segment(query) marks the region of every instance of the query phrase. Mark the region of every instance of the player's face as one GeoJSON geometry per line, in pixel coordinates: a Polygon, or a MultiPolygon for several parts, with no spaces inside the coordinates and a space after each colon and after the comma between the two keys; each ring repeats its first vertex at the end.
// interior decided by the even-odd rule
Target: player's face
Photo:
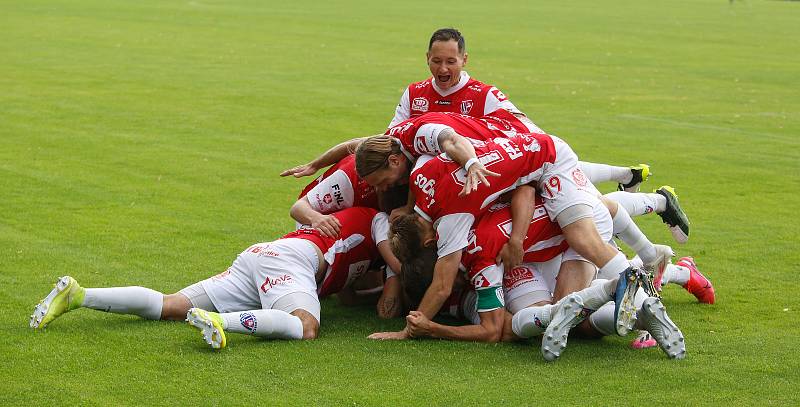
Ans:
{"type": "Polygon", "coordinates": [[[426,55],[429,68],[432,74],[436,85],[443,90],[449,89],[454,86],[459,82],[461,72],[467,61],[467,53],[463,54],[459,53],[457,41],[453,40],[447,41],[435,41],[426,55]]]}
{"type": "Polygon", "coordinates": [[[408,183],[408,160],[401,154],[394,154],[389,156],[388,165],[367,175],[364,179],[367,183],[375,188],[378,192],[383,192],[394,186],[400,185],[404,185],[408,183]]]}

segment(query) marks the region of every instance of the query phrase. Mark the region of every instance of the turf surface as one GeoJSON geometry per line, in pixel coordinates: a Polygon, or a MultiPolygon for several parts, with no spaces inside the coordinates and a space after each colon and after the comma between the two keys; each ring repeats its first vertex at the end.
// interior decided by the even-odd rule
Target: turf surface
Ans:
{"type": "MultiPolygon", "coordinates": [[[[798,87],[800,3],[777,1],[572,2],[458,3],[344,1],[340,2],[106,1],[0,1],[0,367],[0,404],[167,404],[364,405],[703,404],[799,404],[800,371],[797,284],[800,171],[800,95],[798,87]],[[467,35],[470,74],[499,87],[543,128],[568,140],[583,159],[627,165],[647,161],[656,173],[645,186],[675,185],[694,224],[690,243],[676,248],[679,255],[692,255],[715,284],[719,303],[704,307],[676,286],[664,290],[669,313],[686,334],[688,358],[670,362],[659,350],[635,351],[626,348],[629,339],[607,338],[599,342],[573,340],[560,361],[545,365],[535,344],[492,345],[425,340],[387,343],[364,339],[372,331],[401,328],[402,321],[378,321],[369,308],[343,308],[333,300],[324,300],[322,337],[312,342],[270,342],[230,334],[228,350],[211,353],[193,330],[179,323],[160,323],[84,310],[65,315],[42,333],[27,328],[28,313],[59,275],[70,274],[85,286],[143,285],[169,293],[224,269],[250,243],[274,239],[293,227],[286,211],[306,181],[278,178],[278,171],[307,160],[336,141],[379,132],[387,124],[405,85],[428,75],[423,57],[430,32],[447,24],[459,27],[467,35]]],[[[653,241],[670,242],[669,234],[655,216],[638,221],[653,241]]]]}

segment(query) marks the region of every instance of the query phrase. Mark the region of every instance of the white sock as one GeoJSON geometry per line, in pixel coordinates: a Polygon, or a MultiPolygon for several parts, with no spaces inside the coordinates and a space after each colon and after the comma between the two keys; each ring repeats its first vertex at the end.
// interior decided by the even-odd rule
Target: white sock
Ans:
{"type": "Polygon", "coordinates": [[[225,331],[255,335],[261,337],[279,339],[302,339],[303,335],[303,327],[302,322],[299,318],[284,311],[271,309],[260,309],[241,312],[223,313],[220,314],[225,322],[223,327],[225,331]]]}
{"type": "Polygon", "coordinates": [[[594,184],[611,181],[626,184],[633,180],[633,175],[630,168],[624,167],[619,167],[601,164],[579,161],[579,167],[586,175],[589,180],[594,184]]]}
{"type": "Polygon", "coordinates": [[[143,318],[155,320],[160,319],[163,305],[163,294],[154,290],[148,288],[136,286],[130,287],[92,288],[85,288],[85,297],[81,306],[112,313],[137,315],[143,318]]]}
{"type": "Polygon", "coordinates": [[[547,305],[525,308],[517,312],[512,318],[512,330],[519,338],[531,338],[542,334],[546,329],[551,319],[550,312],[553,306],[547,303],[547,305]]]}
{"type": "Polygon", "coordinates": [[[594,280],[589,287],[579,291],[577,293],[582,299],[584,304],[584,308],[594,311],[600,309],[607,301],[613,301],[613,295],[617,282],[616,278],[611,280],[599,279],[594,280]]]}
{"type": "Polygon", "coordinates": [[[689,281],[691,270],[685,267],[672,264],[667,264],[662,279],[661,284],[664,285],[671,283],[677,284],[681,286],[685,285],[689,281]]]}
{"type": "Polygon", "coordinates": [[[631,267],[636,268],[642,268],[644,267],[644,263],[638,255],[637,255],[629,261],[631,267]]]}
{"type": "Polygon", "coordinates": [[[606,336],[616,335],[616,329],[614,325],[614,320],[615,306],[614,302],[608,302],[589,316],[589,323],[594,329],[606,336]]]}
{"type": "Polygon", "coordinates": [[[660,194],[654,193],[634,193],[622,191],[618,191],[606,194],[604,196],[616,202],[632,217],[645,215],[654,212],[658,213],[663,212],[666,208],[666,198],[660,194]]]}
{"type": "Polygon", "coordinates": [[[630,267],[630,264],[627,260],[624,254],[620,252],[616,254],[613,258],[599,269],[598,274],[598,278],[607,279],[613,279],[617,278],[622,271],[624,271],[630,267]]]}
{"type": "Polygon", "coordinates": [[[657,255],[655,247],[641,231],[626,211],[618,209],[613,219],[613,224],[614,234],[619,237],[622,241],[636,252],[646,264],[655,260],[657,255]]]}

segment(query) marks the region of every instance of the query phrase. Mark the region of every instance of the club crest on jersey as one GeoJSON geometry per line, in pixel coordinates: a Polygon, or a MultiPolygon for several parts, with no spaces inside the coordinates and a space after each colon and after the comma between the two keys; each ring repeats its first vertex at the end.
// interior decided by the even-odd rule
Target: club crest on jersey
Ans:
{"type": "Polygon", "coordinates": [[[423,112],[427,112],[429,108],[429,103],[427,99],[423,97],[419,97],[414,99],[411,107],[411,110],[415,110],[423,112]]]}
{"type": "Polygon", "coordinates": [[[576,168],[572,173],[573,180],[574,180],[576,184],[580,187],[585,187],[587,184],[587,179],[584,173],[578,168],[576,168]]]}
{"type": "Polygon", "coordinates": [[[240,315],[240,319],[241,325],[251,333],[255,333],[257,326],[257,320],[254,314],[249,312],[245,312],[240,315]]]}
{"type": "Polygon", "coordinates": [[[461,114],[466,115],[468,115],[472,108],[474,104],[472,100],[465,100],[461,102],[460,108],[461,114]]]}

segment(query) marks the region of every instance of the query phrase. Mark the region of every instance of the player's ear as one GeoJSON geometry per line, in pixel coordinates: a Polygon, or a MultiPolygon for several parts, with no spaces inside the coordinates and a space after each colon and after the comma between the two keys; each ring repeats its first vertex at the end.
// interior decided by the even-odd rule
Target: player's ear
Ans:
{"type": "Polygon", "coordinates": [[[463,61],[463,65],[466,66],[468,58],[468,53],[465,52],[464,54],[463,61]]]}
{"type": "Polygon", "coordinates": [[[423,243],[423,247],[430,248],[436,248],[437,240],[435,237],[434,238],[430,238],[426,239],[423,243]]]}

